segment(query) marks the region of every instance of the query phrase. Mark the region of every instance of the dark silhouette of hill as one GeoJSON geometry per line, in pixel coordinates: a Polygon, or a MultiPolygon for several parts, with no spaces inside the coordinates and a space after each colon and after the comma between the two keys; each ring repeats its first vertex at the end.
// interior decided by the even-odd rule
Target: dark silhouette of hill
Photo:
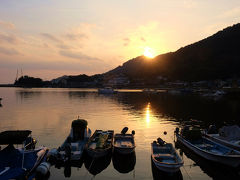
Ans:
{"type": "Polygon", "coordinates": [[[184,47],[176,51],[160,55],[151,60],[147,59],[146,57],[142,56],[137,57],[126,62],[122,65],[104,74],[105,75],[124,74],[131,79],[141,78],[146,79],[152,78],[158,76],[162,76],[166,77],[170,80],[183,80],[190,81],[207,80],[220,79],[233,78],[240,77],[240,24],[236,24],[221,31],[207,38],[200,41],[184,47]]]}

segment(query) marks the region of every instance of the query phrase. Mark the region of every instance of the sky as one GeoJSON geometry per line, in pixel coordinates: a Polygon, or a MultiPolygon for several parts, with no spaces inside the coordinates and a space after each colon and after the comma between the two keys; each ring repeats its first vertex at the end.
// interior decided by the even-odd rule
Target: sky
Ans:
{"type": "Polygon", "coordinates": [[[143,54],[146,48],[150,49],[156,55],[175,51],[182,47],[200,40],[209,36],[224,28],[240,22],[240,0],[20,0],[0,0],[0,84],[9,83],[13,83],[16,77],[17,71],[20,77],[22,68],[22,74],[49,80],[65,75],[73,75],[84,74],[91,75],[108,71],[120,65],[128,60],[143,54]]]}

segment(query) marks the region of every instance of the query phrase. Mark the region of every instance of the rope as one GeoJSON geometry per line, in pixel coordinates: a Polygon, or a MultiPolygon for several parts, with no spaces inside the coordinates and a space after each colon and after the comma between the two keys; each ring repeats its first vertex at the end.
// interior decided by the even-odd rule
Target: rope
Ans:
{"type": "Polygon", "coordinates": [[[190,180],[192,180],[191,176],[190,176],[184,166],[183,167],[183,168],[188,176],[190,180]]]}
{"type": "MultiPolygon", "coordinates": [[[[95,156],[93,156],[93,158],[89,167],[87,170],[86,175],[85,173],[84,180],[89,172],[89,168],[90,170],[93,163],[95,156]]],[[[95,177],[94,175],[93,177],[95,177]]],[[[87,153],[87,152],[86,151],[86,153],[87,153]]]]}

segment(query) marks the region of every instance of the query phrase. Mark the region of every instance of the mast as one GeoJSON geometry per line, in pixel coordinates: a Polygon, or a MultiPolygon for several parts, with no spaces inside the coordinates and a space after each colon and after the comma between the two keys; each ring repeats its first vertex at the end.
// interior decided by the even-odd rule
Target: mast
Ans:
{"type": "Polygon", "coordinates": [[[17,70],[15,82],[16,81],[18,80],[18,68],[17,70]]]}

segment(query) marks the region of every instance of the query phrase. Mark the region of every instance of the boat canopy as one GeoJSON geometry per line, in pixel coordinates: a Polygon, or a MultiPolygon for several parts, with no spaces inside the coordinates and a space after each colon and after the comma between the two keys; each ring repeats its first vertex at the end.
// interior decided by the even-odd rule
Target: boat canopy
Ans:
{"type": "Polygon", "coordinates": [[[11,131],[4,131],[0,133],[0,145],[13,144],[22,144],[31,133],[33,131],[27,130],[13,130],[11,131]]]}
{"type": "Polygon", "coordinates": [[[219,135],[229,139],[229,140],[240,139],[240,127],[236,125],[232,125],[234,126],[223,126],[219,131],[219,135]]]}

